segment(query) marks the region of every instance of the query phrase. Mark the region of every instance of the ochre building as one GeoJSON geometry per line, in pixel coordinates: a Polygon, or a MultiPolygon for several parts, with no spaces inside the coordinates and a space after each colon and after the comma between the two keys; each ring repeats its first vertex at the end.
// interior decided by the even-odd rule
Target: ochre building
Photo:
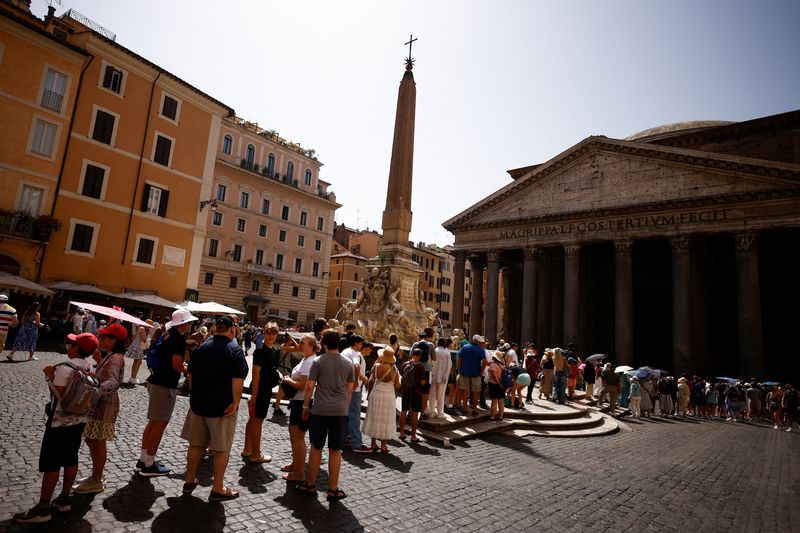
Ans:
{"type": "Polygon", "coordinates": [[[800,365],[791,355],[795,350],[794,330],[800,321],[798,264],[800,249],[800,110],[742,122],[690,122],[657,127],[621,140],[593,135],[544,163],[509,171],[514,181],[443,224],[455,235],[454,316],[463,316],[463,297],[458,293],[467,260],[471,265],[473,291],[468,329],[496,340],[499,331],[508,331],[508,338],[536,341],[540,347],[576,343],[580,353],[607,352],[617,364],[658,366],[672,371],[741,377],[786,377],[797,375],[800,365]],[[502,293],[509,295],[508,312],[500,322],[499,300],[502,293]]]}

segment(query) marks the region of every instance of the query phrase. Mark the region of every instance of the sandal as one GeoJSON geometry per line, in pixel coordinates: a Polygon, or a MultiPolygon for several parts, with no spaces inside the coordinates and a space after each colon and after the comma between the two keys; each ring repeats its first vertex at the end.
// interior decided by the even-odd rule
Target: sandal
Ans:
{"type": "Polygon", "coordinates": [[[211,491],[209,497],[209,501],[223,501],[235,499],[239,497],[239,492],[231,489],[226,486],[222,492],[211,491]]]}
{"type": "Polygon", "coordinates": [[[252,454],[251,452],[243,452],[240,454],[243,459],[245,459],[249,458],[252,454]]]}
{"type": "Polygon", "coordinates": [[[281,467],[280,470],[283,472],[290,472],[294,471],[294,467],[293,464],[289,464],[281,467]]]}
{"type": "Polygon", "coordinates": [[[302,481],[295,486],[295,489],[299,492],[308,495],[313,496],[317,494],[317,491],[315,485],[309,485],[306,481],[302,481]]]}
{"type": "Polygon", "coordinates": [[[287,473],[287,474],[282,475],[282,479],[286,481],[291,481],[302,482],[306,481],[304,477],[293,477],[291,473],[287,473]]]}
{"type": "Polygon", "coordinates": [[[334,489],[329,489],[327,492],[326,499],[329,501],[334,501],[343,499],[347,497],[347,494],[339,488],[334,489]]]}
{"type": "Polygon", "coordinates": [[[420,439],[415,437],[412,437],[410,440],[411,443],[419,443],[420,441],[420,439]]]}
{"type": "Polygon", "coordinates": [[[405,434],[401,434],[400,433],[399,438],[401,441],[405,441],[406,437],[407,438],[405,434]]]}
{"type": "Polygon", "coordinates": [[[185,494],[191,494],[196,487],[198,486],[197,482],[187,482],[183,484],[182,493],[185,494]]]}
{"type": "Polygon", "coordinates": [[[389,452],[389,448],[385,446],[383,447],[381,447],[380,452],[384,454],[388,454],[389,452]]]}
{"type": "Polygon", "coordinates": [[[247,458],[247,461],[251,463],[266,463],[271,462],[272,458],[270,455],[265,455],[263,453],[256,457],[251,457],[247,458]]]}

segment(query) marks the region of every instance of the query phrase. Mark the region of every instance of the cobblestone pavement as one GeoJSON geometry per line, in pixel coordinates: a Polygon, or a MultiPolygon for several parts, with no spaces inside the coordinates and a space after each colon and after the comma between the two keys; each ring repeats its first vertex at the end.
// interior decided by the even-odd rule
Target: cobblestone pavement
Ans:
{"type": "MultiPolygon", "coordinates": [[[[210,460],[200,467],[198,488],[192,496],[181,496],[186,445],[177,437],[189,403],[181,397],[158,456],[174,471],[170,477],[145,479],[133,474],[146,412],[145,387],[121,389],[122,407],[117,440],[109,444],[106,492],[93,496],[73,495],[73,511],[56,515],[50,524],[30,527],[42,531],[268,531],[565,531],[629,530],[634,531],[790,531],[800,522],[800,433],[773,432],[772,426],[689,420],[625,421],[625,429],[611,436],[579,439],[520,438],[499,434],[464,442],[449,450],[423,443],[412,447],[394,441],[392,455],[345,453],[340,484],[350,497],[340,502],[327,503],[322,492],[316,498],[300,495],[280,479],[279,467],[291,459],[286,420],[268,419],[264,431],[264,451],[273,455],[272,464],[246,465],[239,458],[246,415],[241,412],[227,482],[242,490],[240,499],[223,503],[207,503],[211,473],[210,460]]],[[[47,391],[40,368],[63,357],[54,353],[39,353],[40,362],[0,363],[0,391],[5,408],[0,416],[0,530],[23,531],[27,529],[10,521],[13,513],[29,508],[37,499],[41,481],[37,465],[47,391]]],[[[81,452],[81,475],[91,469],[85,445],[81,452]]],[[[326,489],[326,478],[322,474],[319,485],[326,489]]]]}

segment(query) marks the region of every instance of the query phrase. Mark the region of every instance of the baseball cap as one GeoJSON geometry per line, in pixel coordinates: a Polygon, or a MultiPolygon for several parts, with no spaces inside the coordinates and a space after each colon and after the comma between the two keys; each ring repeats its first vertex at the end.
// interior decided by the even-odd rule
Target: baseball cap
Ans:
{"type": "Polygon", "coordinates": [[[189,310],[182,308],[180,308],[175,311],[172,314],[171,320],[166,324],[166,329],[181,325],[189,322],[197,320],[197,318],[191,314],[189,310]]]}
{"type": "Polygon", "coordinates": [[[474,334],[476,335],[473,335],[472,340],[473,343],[485,343],[486,341],[486,339],[482,336],[478,334],[474,334]]]}
{"type": "Polygon", "coordinates": [[[128,334],[127,330],[124,327],[117,323],[115,323],[108,326],[109,327],[98,330],[98,336],[108,335],[116,338],[119,340],[124,340],[127,338],[128,334]]]}
{"type": "Polygon", "coordinates": [[[5,294],[0,293],[0,301],[6,301],[8,300],[8,296],[5,294]]]}
{"type": "Polygon", "coordinates": [[[98,349],[99,344],[97,338],[94,334],[86,332],[88,333],[82,333],[78,335],[72,334],[67,335],[68,340],[72,341],[78,346],[85,352],[93,352],[98,349]]]}

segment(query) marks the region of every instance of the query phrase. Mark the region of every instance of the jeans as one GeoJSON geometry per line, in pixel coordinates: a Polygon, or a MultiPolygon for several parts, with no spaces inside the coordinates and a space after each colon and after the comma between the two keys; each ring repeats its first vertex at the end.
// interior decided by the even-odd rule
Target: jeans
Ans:
{"type": "Polygon", "coordinates": [[[566,399],[566,388],[567,372],[555,371],[554,374],[554,395],[558,403],[565,403],[566,399]]]}
{"type": "Polygon", "coordinates": [[[350,439],[353,450],[360,448],[363,444],[362,435],[360,428],[361,422],[360,412],[361,414],[362,392],[359,390],[352,393],[351,401],[348,412],[348,420],[347,433],[350,439]]]}

